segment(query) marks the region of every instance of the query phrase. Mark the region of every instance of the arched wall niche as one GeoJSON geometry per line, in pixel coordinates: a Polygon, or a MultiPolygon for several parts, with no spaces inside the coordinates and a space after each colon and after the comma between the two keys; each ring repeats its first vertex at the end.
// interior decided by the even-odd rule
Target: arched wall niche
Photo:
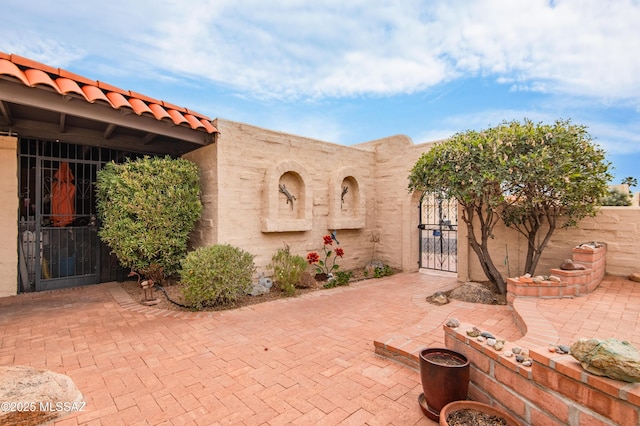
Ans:
{"type": "Polygon", "coordinates": [[[311,178],[303,166],[293,161],[284,161],[267,171],[265,177],[263,191],[262,218],[262,232],[281,232],[304,231],[310,230],[312,226],[312,214],[313,194],[310,186],[311,178]]]}
{"type": "Polygon", "coordinates": [[[329,191],[329,208],[328,229],[360,229],[365,227],[365,215],[366,202],[364,193],[361,189],[361,185],[362,179],[353,167],[346,167],[339,170],[331,179],[329,191]]]}

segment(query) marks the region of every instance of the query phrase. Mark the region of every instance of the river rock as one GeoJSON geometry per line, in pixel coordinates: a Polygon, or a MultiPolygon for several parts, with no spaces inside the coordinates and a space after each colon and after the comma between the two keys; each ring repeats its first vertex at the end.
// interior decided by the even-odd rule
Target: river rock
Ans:
{"type": "Polygon", "coordinates": [[[447,296],[442,292],[436,292],[432,297],[432,302],[438,305],[442,305],[450,303],[449,302],[449,300],[447,296]]]}
{"type": "Polygon", "coordinates": [[[615,339],[608,339],[604,340],[592,338],[588,339],[581,338],[570,346],[570,354],[578,361],[586,371],[599,376],[605,376],[614,379],[629,382],[640,382],[640,351],[628,342],[615,339]]]}
{"type": "Polygon", "coordinates": [[[572,259],[568,258],[560,265],[560,270],[584,270],[587,268],[583,265],[574,263],[572,259]]]}
{"type": "Polygon", "coordinates": [[[454,318],[450,318],[446,323],[445,325],[450,328],[456,328],[460,326],[460,322],[458,319],[454,318]]]}
{"type": "Polygon", "coordinates": [[[637,273],[633,273],[628,276],[628,279],[635,282],[640,282],[640,272],[635,272],[637,273]]]}

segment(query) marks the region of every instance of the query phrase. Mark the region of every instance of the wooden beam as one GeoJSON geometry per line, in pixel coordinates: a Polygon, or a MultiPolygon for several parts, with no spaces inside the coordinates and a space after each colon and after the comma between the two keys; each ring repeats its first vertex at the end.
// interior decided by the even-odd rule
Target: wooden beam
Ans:
{"type": "Polygon", "coordinates": [[[58,124],[27,120],[14,120],[11,130],[20,136],[40,139],[59,140],[63,142],[103,147],[143,153],[179,156],[200,147],[200,145],[164,137],[158,136],[153,144],[144,145],[142,137],[138,137],[116,133],[108,141],[104,137],[104,132],[100,130],[94,130],[67,126],[65,134],[60,134],[58,124]]]}
{"type": "Polygon", "coordinates": [[[106,129],[103,135],[104,139],[110,139],[113,133],[117,126],[113,124],[109,124],[106,129]]]}
{"type": "Polygon", "coordinates": [[[60,133],[64,133],[65,132],[65,128],[66,114],[62,113],[60,115],[59,125],[59,129],[60,133]]]}
{"type": "Polygon", "coordinates": [[[152,133],[147,133],[142,139],[143,144],[146,145],[151,144],[157,137],[157,135],[152,133]]]}
{"type": "Polygon", "coordinates": [[[2,100],[0,98],[0,114],[5,120],[7,125],[12,125],[13,120],[12,119],[11,112],[8,104],[2,100]]]}

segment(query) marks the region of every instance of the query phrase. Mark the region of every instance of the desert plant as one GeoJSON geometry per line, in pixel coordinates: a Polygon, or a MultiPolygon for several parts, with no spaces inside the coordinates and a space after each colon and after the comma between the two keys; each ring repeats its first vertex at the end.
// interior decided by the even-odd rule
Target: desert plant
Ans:
{"type": "Polygon", "coordinates": [[[348,271],[337,271],[335,274],[334,280],[337,286],[343,286],[348,285],[350,280],[352,276],[352,272],[348,271]]]}
{"type": "Polygon", "coordinates": [[[199,171],[195,164],[183,159],[145,157],[134,161],[127,160],[124,164],[108,163],[97,174],[97,210],[102,223],[99,235],[117,257],[122,266],[131,268],[148,276],[155,275],[156,280],[177,270],[186,253],[188,237],[202,211],[202,207],[199,197],[199,171]]]}
{"type": "Polygon", "coordinates": [[[626,194],[618,190],[614,189],[610,189],[607,194],[607,195],[601,198],[600,203],[603,206],[632,206],[632,198],[631,194],[626,194]]]}
{"type": "Polygon", "coordinates": [[[273,271],[273,277],[278,287],[279,288],[288,295],[295,295],[296,285],[299,281],[302,274],[305,270],[307,266],[307,261],[301,256],[291,254],[289,246],[285,244],[283,248],[277,250],[275,254],[272,257],[272,261],[269,266],[273,271]]]}
{"type": "Polygon", "coordinates": [[[253,261],[254,256],[244,250],[226,244],[198,248],[194,251],[189,253],[181,263],[182,268],[180,272],[182,289],[185,300],[189,306],[196,310],[211,306],[233,304],[250,290],[252,285],[252,278],[255,268],[253,261]]]}
{"type": "Polygon", "coordinates": [[[374,271],[374,278],[380,278],[386,276],[390,276],[394,274],[393,270],[389,265],[385,265],[382,267],[376,267],[374,271]]]}

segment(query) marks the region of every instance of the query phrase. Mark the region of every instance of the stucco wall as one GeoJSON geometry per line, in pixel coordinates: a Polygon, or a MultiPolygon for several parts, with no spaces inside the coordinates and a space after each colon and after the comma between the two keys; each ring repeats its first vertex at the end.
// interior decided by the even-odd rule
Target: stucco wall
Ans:
{"type": "Polygon", "coordinates": [[[18,271],[17,241],[18,236],[17,223],[18,201],[17,190],[18,186],[17,173],[17,137],[0,136],[0,201],[0,229],[2,229],[5,244],[0,245],[0,285],[0,297],[15,295],[17,291],[18,271]]]}
{"type": "MultiPolygon", "coordinates": [[[[556,230],[543,254],[536,270],[536,274],[547,275],[550,268],[557,268],[564,259],[571,257],[571,249],[582,243],[594,241],[607,243],[606,274],[625,276],[639,270],[638,257],[640,250],[640,207],[602,207],[596,217],[584,219],[574,228],[556,230]]],[[[495,238],[488,242],[494,262],[504,277],[510,276],[515,277],[523,274],[526,252],[526,239],[521,235],[499,223],[494,232],[495,238]],[[508,253],[508,264],[504,263],[508,253]]],[[[482,280],[486,279],[474,253],[460,243],[459,247],[466,252],[458,255],[461,262],[466,256],[468,263],[460,268],[458,276],[462,280],[482,280]]],[[[461,223],[459,241],[463,241],[466,235],[465,226],[461,223]]]]}
{"type": "Polygon", "coordinates": [[[215,145],[199,149],[184,156],[198,164],[202,171],[203,191],[206,200],[204,214],[193,239],[195,245],[227,243],[240,247],[254,254],[258,272],[265,272],[274,252],[287,243],[293,253],[305,256],[308,252],[322,250],[322,236],[335,229],[346,256],[338,262],[342,269],[364,267],[372,258],[372,234],[380,233],[375,257],[394,267],[415,271],[418,259],[417,236],[418,211],[417,196],[407,193],[407,174],[419,156],[429,146],[415,145],[406,136],[396,136],[354,146],[345,146],[264,129],[241,123],[218,119],[214,125],[221,131],[215,145]],[[279,190],[279,184],[283,184],[296,198],[291,205],[279,190]],[[341,189],[349,185],[349,190],[341,199],[341,189]]]}

